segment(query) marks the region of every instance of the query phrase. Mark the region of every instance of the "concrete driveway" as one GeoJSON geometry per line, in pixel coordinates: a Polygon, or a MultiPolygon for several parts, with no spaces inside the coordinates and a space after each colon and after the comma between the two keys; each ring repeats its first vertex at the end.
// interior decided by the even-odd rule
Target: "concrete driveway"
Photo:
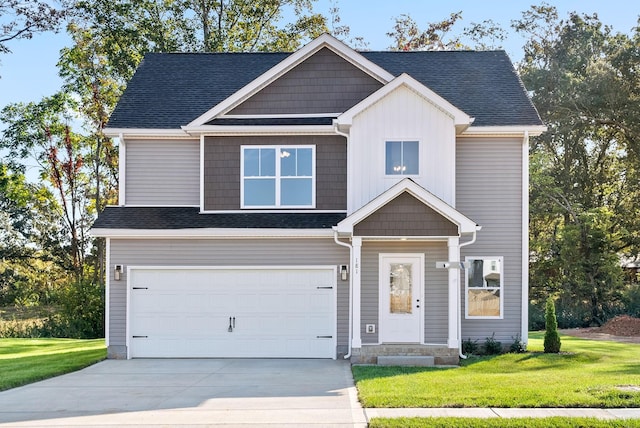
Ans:
{"type": "Polygon", "coordinates": [[[182,359],[162,360],[144,359],[140,360],[107,360],[77,372],[0,393],[0,426],[38,427],[65,426],[205,426],[224,425],[228,427],[269,426],[366,427],[364,413],[357,400],[349,363],[344,361],[321,360],[237,359],[182,359]]]}

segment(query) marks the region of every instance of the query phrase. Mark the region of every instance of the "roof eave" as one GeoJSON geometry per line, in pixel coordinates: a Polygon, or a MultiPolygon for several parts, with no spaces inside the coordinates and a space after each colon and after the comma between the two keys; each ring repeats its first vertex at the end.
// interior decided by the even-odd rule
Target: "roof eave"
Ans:
{"type": "Polygon", "coordinates": [[[114,128],[107,127],[103,131],[106,136],[111,137],[137,137],[182,138],[190,138],[190,135],[182,129],[178,128],[172,129],[146,128],[114,128]]]}
{"type": "Polygon", "coordinates": [[[130,238],[147,238],[151,239],[172,238],[273,238],[326,238],[334,236],[331,228],[317,229],[290,229],[274,228],[270,229],[264,228],[205,228],[171,229],[138,229],[116,228],[92,228],[89,233],[95,237],[132,239],[130,238]]]}
{"type": "Polygon", "coordinates": [[[290,134],[299,135],[305,134],[322,135],[334,135],[335,133],[333,125],[259,125],[255,126],[239,125],[233,125],[229,126],[223,125],[209,125],[191,126],[183,126],[182,129],[187,135],[195,136],[204,135],[282,135],[290,134]]]}
{"type": "Polygon", "coordinates": [[[508,125],[504,126],[471,126],[459,135],[462,136],[513,136],[520,137],[527,133],[530,136],[537,136],[547,131],[547,127],[543,125],[508,125]]]}

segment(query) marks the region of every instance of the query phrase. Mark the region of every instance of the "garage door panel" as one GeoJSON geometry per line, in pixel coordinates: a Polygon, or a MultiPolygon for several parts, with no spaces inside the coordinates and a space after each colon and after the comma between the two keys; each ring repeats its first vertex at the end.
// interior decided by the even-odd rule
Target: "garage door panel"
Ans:
{"type": "Polygon", "coordinates": [[[131,338],[131,357],[294,357],[335,358],[335,271],[331,269],[248,269],[244,270],[210,269],[140,269],[131,270],[130,334],[139,338],[131,338]],[[235,319],[235,327],[229,332],[230,317],[235,319]]]}

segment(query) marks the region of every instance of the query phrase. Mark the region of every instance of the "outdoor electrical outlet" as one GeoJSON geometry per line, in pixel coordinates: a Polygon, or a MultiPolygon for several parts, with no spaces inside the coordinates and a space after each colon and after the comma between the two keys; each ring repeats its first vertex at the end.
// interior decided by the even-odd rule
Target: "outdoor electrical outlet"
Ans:
{"type": "Polygon", "coordinates": [[[375,333],[375,324],[366,324],[366,333],[372,334],[375,333]]]}

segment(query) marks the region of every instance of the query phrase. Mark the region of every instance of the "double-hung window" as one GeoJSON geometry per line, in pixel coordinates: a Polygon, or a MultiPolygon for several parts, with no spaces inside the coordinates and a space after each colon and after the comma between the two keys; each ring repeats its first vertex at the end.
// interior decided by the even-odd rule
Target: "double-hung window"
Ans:
{"type": "Polygon", "coordinates": [[[242,208],[315,208],[315,146],[301,146],[242,146],[241,177],[242,208]]]}
{"type": "Polygon", "coordinates": [[[487,257],[481,258],[467,257],[466,260],[468,266],[466,270],[466,318],[503,318],[503,257],[487,257]]]}
{"type": "Polygon", "coordinates": [[[387,176],[396,175],[419,175],[419,141],[385,141],[385,173],[387,176]]]}

